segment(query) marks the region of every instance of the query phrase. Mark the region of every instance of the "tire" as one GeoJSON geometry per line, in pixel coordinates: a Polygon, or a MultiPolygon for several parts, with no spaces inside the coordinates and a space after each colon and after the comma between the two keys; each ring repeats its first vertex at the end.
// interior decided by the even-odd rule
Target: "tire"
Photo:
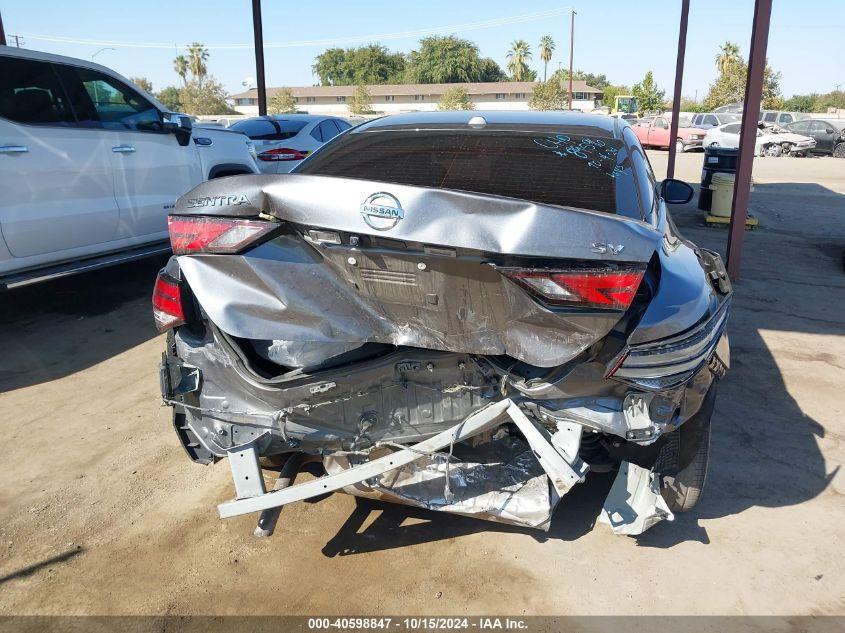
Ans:
{"type": "Polygon", "coordinates": [[[709,461],[712,410],[715,399],[715,381],[697,413],[677,430],[668,434],[655,463],[654,470],[662,476],[661,494],[672,512],[687,512],[696,506],[702,494],[705,484],[709,461]]]}
{"type": "Polygon", "coordinates": [[[765,156],[775,157],[779,157],[784,153],[782,148],[779,144],[773,143],[764,148],[763,152],[765,156]]]}
{"type": "Polygon", "coordinates": [[[685,150],[685,146],[684,142],[680,139],[676,139],[675,145],[676,153],[683,153],[685,150]]]}
{"type": "Polygon", "coordinates": [[[845,158],[845,142],[841,142],[835,146],[832,152],[832,156],[835,158],[845,158]]]}
{"type": "Polygon", "coordinates": [[[708,147],[714,148],[719,147],[720,147],[719,143],[715,141],[714,141],[710,143],[708,147]]]}

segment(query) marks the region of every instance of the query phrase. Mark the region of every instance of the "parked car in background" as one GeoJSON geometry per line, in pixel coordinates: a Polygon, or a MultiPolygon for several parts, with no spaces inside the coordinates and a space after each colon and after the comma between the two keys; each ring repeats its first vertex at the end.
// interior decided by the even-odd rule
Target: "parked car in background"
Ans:
{"type": "Polygon", "coordinates": [[[692,126],[703,129],[707,129],[730,123],[741,121],[742,114],[726,112],[715,112],[711,113],[696,113],[692,118],[692,126]]]}
{"type": "MultiPolygon", "coordinates": [[[[816,146],[816,141],[808,136],[787,132],[779,132],[758,129],[756,135],[755,154],[762,156],[798,155],[810,152],[816,146]]],[[[738,148],[741,123],[732,123],[708,129],[703,140],[704,147],[715,147],[738,148]]]]}
{"type": "Polygon", "coordinates": [[[654,147],[668,149],[671,141],[675,143],[677,152],[682,152],[693,149],[701,148],[705,132],[701,128],[689,127],[689,119],[679,118],[679,124],[677,135],[674,140],[670,139],[671,125],[671,117],[663,115],[640,119],[631,125],[633,130],[643,147],[654,147]]]}
{"type": "Polygon", "coordinates": [[[792,132],[812,137],[817,143],[810,153],[819,154],[829,154],[837,158],[845,158],[845,119],[805,119],[788,125],[786,129],[792,132]]]}
{"type": "Polygon", "coordinates": [[[270,115],[245,119],[232,123],[229,129],[244,133],[252,140],[255,146],[259,166],[261,173],[288,173],[311,153],[342,132],[353,126],[344,119],[325,115],[288,114],[286,115],[270,115]]]}
{"type": "Polygon", "coordinates": [[[170,219],[174,256],[158,276],[153,297],[155,322],[168,335],[160,375],[163,400],[174,407],[174,427],[190,459],[204,465],[228,457],[238,498],[218,506],[223,518],[341,491],[544,530],[559,499],[592,469],[619,469],[600,519],[620,534],[638,534],[657,521],[694,507],[704,486],[716,385],[728,366],[727,322],[732,290],[719,255],[679,236],[667,205],[688,203],[694,191],[681,180],[656,182],[647,157],[630,126],[608,117],[562,112],[410,112],[361,124],[325,146],[291,173],[204,184],[180,199],[170,219]],[[291,482],[302,457],[324,464],[325,477],[266,493],[258,457],[292,458],[291,482]],[[196,209],[190,201],[222,194],[232,203],[196,209]]]}
{"type": "Polygon", "coordinates": [[[161,103],[117,73],[88,61],[9,47],[0,47],[0,268],[0,288],[8,288],[168,251],[166,218],[177,198],[204,180],[229,175],[259,172],[247,136],[221,128],[193,128],[189,116],[171,113],[161,103]]]}
{"type": "Polygon", "coordinates": [[[759,113],[758,122],[768,126],[776,125],[782,127],[797,121],[810,118],[809,114],[805,113],[796,112],[778,111],[764,110],[759,113]]]}

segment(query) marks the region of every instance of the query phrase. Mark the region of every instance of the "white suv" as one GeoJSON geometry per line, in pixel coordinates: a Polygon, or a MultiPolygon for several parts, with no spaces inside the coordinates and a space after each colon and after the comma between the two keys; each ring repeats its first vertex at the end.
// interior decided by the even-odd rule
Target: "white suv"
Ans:
{"type": "Polygon", "coordinates": [[[167,215],[177,198],[204,180],[221,176],[259,172],[250,139],[240,133],[219,128],[192,127],[189,117],[170,113],[160,102],[119,75],[102,66],[82,60],[0,46],[0,287],[12,287],[167,251],[167,215]]]}

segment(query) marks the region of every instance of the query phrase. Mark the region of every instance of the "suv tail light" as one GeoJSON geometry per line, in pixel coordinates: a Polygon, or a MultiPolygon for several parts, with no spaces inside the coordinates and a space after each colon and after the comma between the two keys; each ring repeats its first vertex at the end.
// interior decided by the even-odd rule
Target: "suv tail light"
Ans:
{"type": "Polygon", "coordinates": [[[183,308],[181,288],[178,280],[161,270],[157,277],[152,297],[153,314],[157,329],[161,332],[185,323],[185,313],[183,308]]]}
{"type": "Polygon", "coordinates": [[[178,216],[172,215],[167,218],[172,250],[175,255],[181,255],[201,252],[230,254],[240,252],[246,247],[274,230],[279,224],[265,221],[203,216],[178,216]]]}
{"type": "Polygon", "coordinates": [[[545,302],[558,306],[589,307],[624,311],[631,305],[645,271],[638,268],[614,269],[586,269],[556,270],[517,268],[497,268],[501,273],[545,302]]]}
{"type": "Polygon", "coordinates": [[[276,148],[264,151],[258,154],[257,158],[262,161],[293,161],[302,160],[307,156],[308,152],[289,148],[276,148]]]}

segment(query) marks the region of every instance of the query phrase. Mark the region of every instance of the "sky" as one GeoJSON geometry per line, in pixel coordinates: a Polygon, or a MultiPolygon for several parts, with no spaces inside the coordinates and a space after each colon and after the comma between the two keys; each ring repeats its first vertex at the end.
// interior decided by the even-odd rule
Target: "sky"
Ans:
{"type": "MultiPolygon", "coordinates": [[[[244,79],[255,77],[251,0],[147,0],[132,2],[93,0],[4,0],[0,7],[6,35],[22,34],[25,48],[94,60],[128,77],[143,76],[151,80],[155,91],[180,81],[172,68],[172,59],[191,41],[200,41],[210,48],[209,70],[231,93],[242,92],[244,79]],[[80,44],[57,40],[96,40],[80,44]]],[[[531,65],[543,76],[536,43],[549,33],[558,45],[548,71],[568,66],[569,22],[566,4],[544,0],[517,3],[500,0],[324,0],[320,1],[262,0],[267,86],[298,86],[319,83],[310,70],[316,55],[338,41],[344,47],[376,41],[395,51],[412,51],[422,35],[452,33],[475,41],[482,55],[494,58],[504,69],[508,47],[514,39],[526,39],[535,53],[531,65]]],[[[604,73],[612,83],[632,85],[651,69],[659,86],[672,96],[681,0],[574,0],[571,6],[576,10],[574,66],[587,72],[604,73]]],[[[845,84],[845,0],[775,0],[767,54],[772,68],[782,73],[781,88],[785,97],[796,93],[827,92],[845,84]]],[[[703,98],[716,74],[714,60],[720,44],[727,40],[736,41],[747,59],[754,0],[692,0],[683,91],[684,96],[703,98]]]]}

